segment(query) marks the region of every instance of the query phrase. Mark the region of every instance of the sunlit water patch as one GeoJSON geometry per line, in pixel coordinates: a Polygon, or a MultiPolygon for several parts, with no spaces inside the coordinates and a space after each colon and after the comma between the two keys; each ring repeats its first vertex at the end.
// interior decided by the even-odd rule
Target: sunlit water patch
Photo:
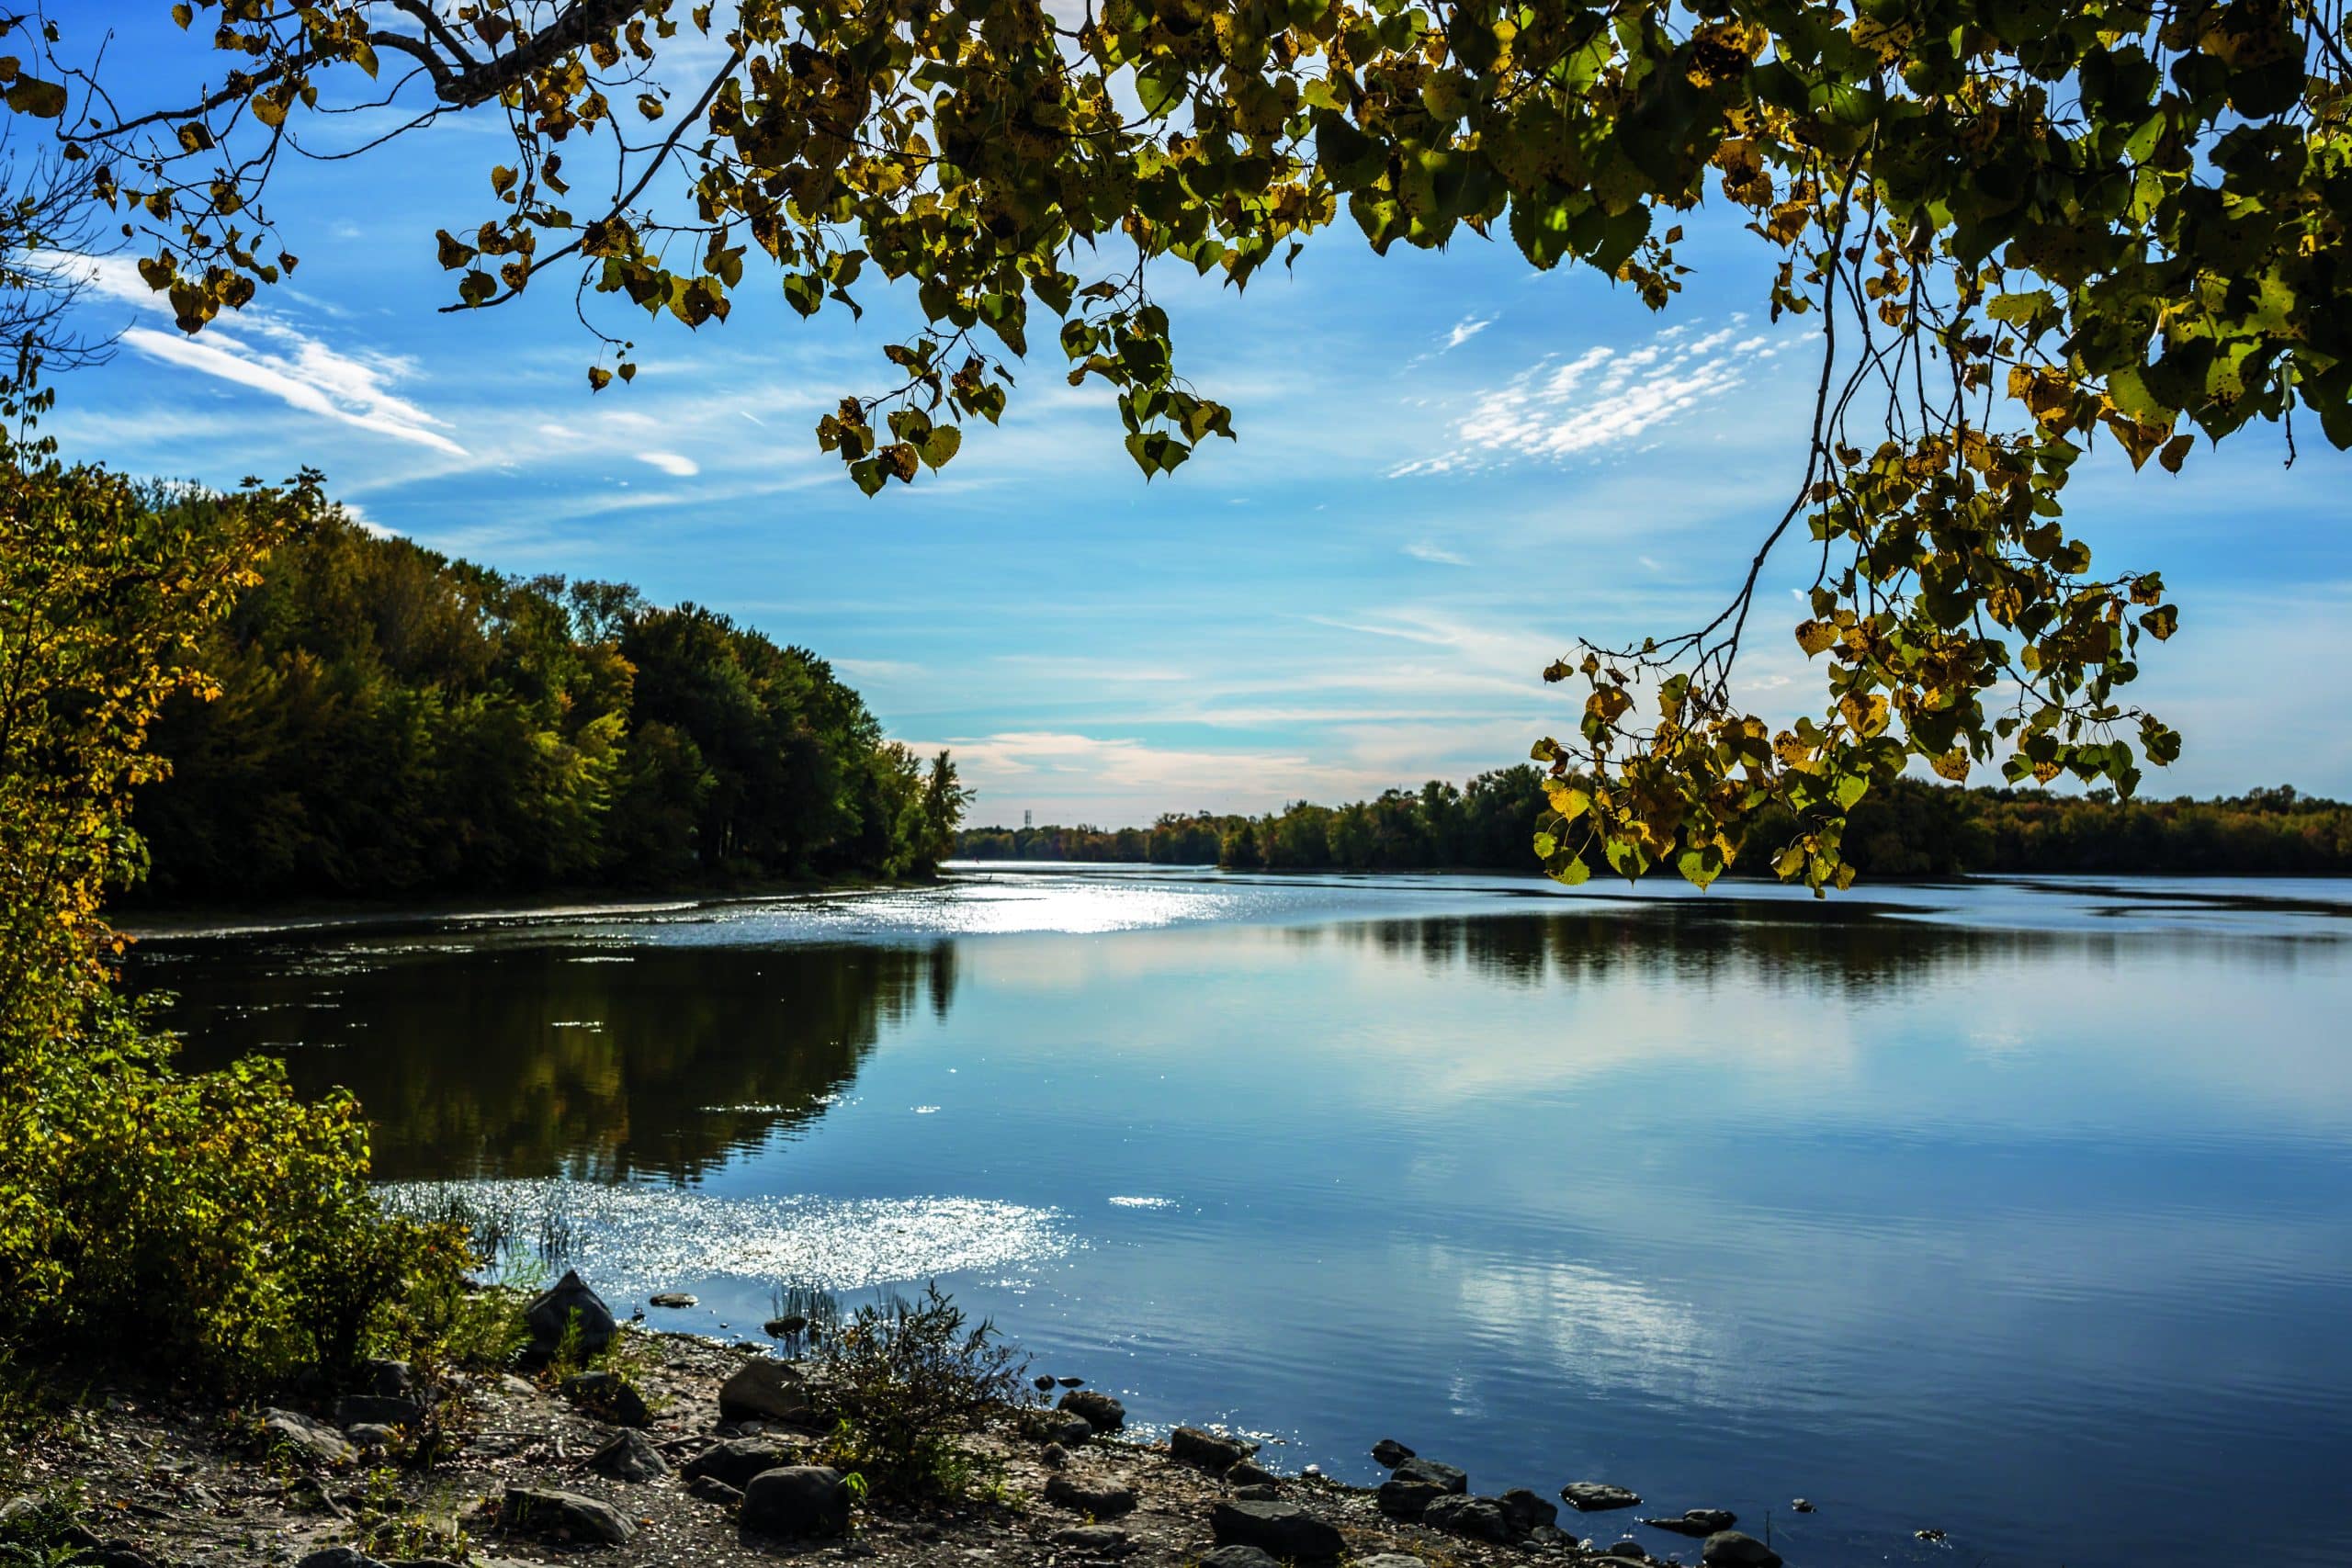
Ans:
{"type": "Polygon", "coordinates": [[[537,1246],[548,1267],[575,1268],[616,1303],[693,1282],[728,1281],[767,1288],[795,1285],[842,1293],[978,1273],[1000,1274],[1061,1257],[1077,1244],[1057,1210],[967,1198],[844,1199],[771,1195],[727,1196],[641,1184],[614,1186],[560,1179],[391,1183],[382,1189],[389,1205],[430,1217],[458,1210],[497,1227],[525,1261],[537,1246]]]}

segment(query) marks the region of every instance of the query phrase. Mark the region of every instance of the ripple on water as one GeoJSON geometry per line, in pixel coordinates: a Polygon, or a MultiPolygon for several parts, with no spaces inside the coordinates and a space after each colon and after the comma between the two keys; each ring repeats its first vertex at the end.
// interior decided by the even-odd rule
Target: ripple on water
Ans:
{"type": "Polygon", "coordinates": [[[667,1288],[680,1279],[790,1281],[840,1292],[917,1281],[973,1270],[1001,1269],[1059,1258],[1075,1247],[1059,1211],[972,1198],[846,1199],[714,1194],[655,1185],[606,1186],[560,1179],[387,1183],[381,1190],[389,1206],[409,1213],[438,1214],[455,1199],[479,1216],[494,1217],[516,1238],[560,1233],[567,1241],[560,1265],[575,1268],[609,1299],[667,1288]]]}

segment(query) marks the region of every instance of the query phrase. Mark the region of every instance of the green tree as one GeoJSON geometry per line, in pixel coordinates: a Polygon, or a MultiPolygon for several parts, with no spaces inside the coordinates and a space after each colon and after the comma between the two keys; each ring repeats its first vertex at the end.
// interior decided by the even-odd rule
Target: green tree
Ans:
{"type": "Polygon", "coordinates": [[[1747,230],[1778,266],[1762,305],[1822,320],[1810,437],[1722,613],[1701,626],[1558,660],[1546,674],[1585,689],[1577,729],[1536,748],[1555,776],[1541,852],[1557,875],[1582,877],[1589,846],[1627,876],[1665,863],[1701,885],[1721,873],[1767,811],[1792,824],[1771,866],[1816,888],[1849,882],[1845,814],[1916,759],[1955,779],[1995,761],[2010,781],[2072,776],[2129,793],[2180,740],[2126,700],[2143,637],[2168,637],[2178,619],[2154,571],[2104,571],[2062,522],[2066,478],[2097,440],[2177,471],[2196,444],[2303,410],[2336,446],[2352,446],[2352,266],[2346,264],[2352,56],[2338,0],[1869,0],[1851,11],[1828,0],[1463,0],[1433,13],[1396,0],[1111,0],[1073,24],[1029,0],[682,6],[670,0],[487,0],[449,16],[401,0],[280,7],[183,0],[179,24],[235,62],[220,87],[120,107],[87,72],[95,54],[40,36],[6,93],[12,112],[53,119],[146,253],[141,267],[190,332],[293,271],[297,259],[263,214],[270,174],[317,112],[385,91],[424,121],[469,115],[513,135],[485,173],[484,212],[434,237],[460,309],[511,302],[552,270],[616,310],[592,386],[632,376],[628,307],[697,328],[723,319],[751,261],[771,267],[798,310],[851,310],[876,279],[908,284],[929,324],[889,348],[887,389],[843,399],[816,433],[869,493],[955,457],[964,421],[999,417],[1039,304],[1055,318],[1070,379],[1114,389],[1130,453],[1147,476],[1171,470],[1230,416],[1180,376],[1151,277],[1175,265],[1240,286],[1344,215],[1377,251],[1504,234],[1535,266],[1586,265],[1663,309],[1680,287],[1686,220],[1747,230]],[[1819,712],[1777,733],[1735,701],[1731,675],[1773,549],[1793,534],[1820,551],[1800,646],[1825,669],[1819,712]]]}

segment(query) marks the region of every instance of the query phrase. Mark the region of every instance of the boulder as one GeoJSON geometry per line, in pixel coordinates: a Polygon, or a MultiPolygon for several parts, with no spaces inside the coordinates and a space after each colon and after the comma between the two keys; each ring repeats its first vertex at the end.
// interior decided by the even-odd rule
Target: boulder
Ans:
{"type": "Polygon", "coordinates": [[[1052,1375],[1039,1374],[1032,1380],[1034,1385],[1038,1391],[1049,1393],[1056,1387],[1056,1380],[1052,1375]]]}
{"type": "Polygon", "coordinates": [[[1048,1478],[1042,1493],[1047,1503],[1099,1519],[1119,1517],[1134,1510],[1137,1498],[1132,1485],[1117,1478],[1091,1478],[1061,1472],[1048,1478]]]}
{"type": "MultiPolygon", "coordinates": [[[[1278,1561],[1256,1546],[1235,1544],[1216,1547],[1198,1558],[1200,1568],[1280,1568],[1278,1561]]],[[[1418,1559],[1400,1559],[1413,1568],[1426,1568],[1418,1559]]]]}
{"type": "Polygon", "coordinates": [[[382,1397],[415,1397],[417,1393],[412,1364],[404,1360],[378,1359],[362,1361],[357,1368],[357,1392],[382,1397]]]}
{"type": "Polygon", "coordinates": [[[1402,1461],[1392,1471],[1392,1479],[1429,1483],[1437,1486],[1441,1491],[1459,1495],[1467,1493],[1467,1473],[1460,1468],[1414,1456],[1402,1461]]]}
{"type": "Polygon", "coordinates": [[[773,1337],[790,1337],[800,1334],[808,1327],[808,1320],[805,1315],[793,1314],[769,1319],[763,1324],[763,1332],[773,1337]]]}
{"type": "Polygon", "coordinates": [[[840,1472],[822,1466],[789,1466],[761,1472],[744,1489],[739,1523],[746,1533],[790,1538],[828,1537],[845,1534],[850,1521],[851,1493],[840,1472]]]}
{"type": "Polygon", "coordinates": [[[1253,1483],[1236,1486],[1229,1495],[1235,1501],[1275,1501],[1283,1497],[1279,1486],[1270,1483],[1253,1483]]]}
{"type": "Polygon", "coordinates": [[[792,1466],[798,1457],[794,1450],[775,1440],[763,1438],[740,1438],[724,1440],[700,1451],[682,1468],[682,1476],[689,1482],[704,1478],[715,1479],[740,1492],[754,1477],[765,1472],[792,1466]]]}
{"type": "Polygon", "coordinates": [[[1125,1418],[1125,1407],[1119,1400],[1098,1391],[1072,1390],[1063,1394],[1057,1408],[1083,1419],[1096,1431],[1116,1431],[1124,1428],[1125,1418]]]}
{"type": "Polygon", "coordinates": [[[1491,1499],[1457,1495],[1442,1495],[1430,1501],[1420,1519],[1424,1525],[1447,1533],[1500,1544],[1510,1542],[1515,1533],[1500,1504],[1491,1499]]]}
{"type": "Polygon", "coordinates": [[[1415,1457],[1415,1450],[1392,1438],[1384,1438],[1371,1449],[1371,1456],[1385,1468],[1392,1470],[1406,1461],[1415,1457]]]}
{"type": "Polygon", "coordinates": [[[1727,1510],[1694,1508],[1677,1517],[1643,1518],[1640,1522],[1649,1527],[1693,1538],[1702,1538],[1729,1529],[1736,1521],[1736,1516],[1727,1510]]]}
{"type": "Polygon", "coordinates": [[[1169,1435],[1170,1455],[1176,1460],[1220,1473],[1255,1454],[1258,1445],[1197,1427],[1179,1427],[1169,1435]]]}
{"type": "Polygon", "coordinates": [[[1224,1471],[1224,1478],[1227,1483],[1238,1485],[1276,1485],[1282,1478],[1251,1460],[1244,1459],[1224,1471]]]}
{"type": "Polygon", "coordinates": [[[558,1391],[569,1402],[598,1418],[617,1426],[640,1428],[651,1425],[651,1413],[641,1394],[628,1380],[611,1371],[584,1371],[564,1379],[558,1391]]]}
{"type": "Polygon", "coordinates": [[[1096,1556],[1122,1556],[1134,1549],[1125,1530],[1117,1527],[1104,1525],[1070,1526],[1057,1531],[1052,1539],[1055,1545],[1096,1556]]]}
{"type": "Polygon", "coordinates": [[[1400,1520],[1419,1520],[1430,1504],[1437,1498],[1448,1495],[1434,1483],[1393,1477],[1378,1486],[1375,1504],[1383,1516],[1400,1520]]]}
{"type": "Polygon", "coordinates": [[[398,1428],[369,1423],[356,1423],[346,1427],[345,1435],[347,1439],[364,1450],[387,1451],[396,1449],[400,1443],[400,1432],[398,1428]]]}
{"type": "Polygon", "coordinates": [[[356,1455],[352,1445],[338,1432],[322,1423],[296,1412],[269,1408],[263,1411],[265,1439],[271,1449],[290,1450],[313,1462],[330,1465],[346,1463],[356,1455]]]}
{"type": "Polygon", "coordinates": [[[1764,1542],[1736,1530],[1724,1530],[1709,1536],[1702,1548],[1702,1562],[1708,1568],[1781,1568],[1782,1558],[1764,1542]]]}
{"type": "Polygon", "coordinates": [[[345,1395],[338,1400],[334,1411],[334,1424],[346,1428],[361,1424],[412,1428],[418,1427],[424,1419],[424,1409],[421,1403],[410,1397],[368,1394],[345,1395]]]}
{"type": "Polygon", "coordinates": [[[294,1568],[385,1568],[380,1562],[347,1545],[341,1545],[312,1551],[298,1560],[294,1568]]]}
{"type": "Polygon", "coordinates": [[[1058,1443],[1049,1443],[1040,1451],[1040,1461],[1047,1467],[1058,1470],[1069,1463],[1069,1456],[1068,1450],[1058,1443]]]}
{"type": "Polygon", "coordinates": [[[1600,1482],[1582,1481],[1568,1483],[1561,1488],[1560,1495],[1570,1506],[1581,1512],[1607,1511],[1639,1506],[1642,1500],[1639,1495],[1621,1486],[1600,1482]]]}
{"type": "Polygon", "coordinates": [[[1503,1493],[1498,1500],[1506,1517],[1515,1533],[1523,1533],[1541,1526],[1555,1525],[1559,1517],[1557,1506],[1527,1488],[1513,1488],[1503,1493]]]}
{"type": "Polygon", "coordinates": [[[685,1309],[694,1307],[698,1304],[698,1298],[690,1293],[683,1292],[663,1292],[655,1293],[649,1298],[649,1303],[655,1307],[670,1309],[685,1309]]]}
{"type": "Polygon", "coordinates": [[[1045,1423],[1044,1431],[1047,1440],[1068,1447],[1081,1446],[1094,1435],[1094,1427],[1084,1418],[1049,1414],[1045,1423]]]}
{"type": "Polygon", "coordinates": [[[629,1483],[649,1483],[669,1475],[673,1469],[665,1457],[638,1430],[624,1430],[591,1456],[590,1468],[610,1478],[629,1483]]]}
{"type": "Polygon", "coordinates": [[[526,1322],[531,1336],[531,1350],[541,1359],[552,1356],[563,1343],[571,1325],[577,1324],[576,1349],[582,1354],[593,1354],[607,1347],[617,1331],[617,1324],[606,1304],[582,1280],[575,1270],[570,1270],[555,1286],[532,1301],[526,1309],[526,1322]]]}
{"type": "Polygon", "coordinates": [[[1791,1506],[1792,1511],[1801,1514],[1809,1514],[1816,1511],[1815,1505],[1805,1498],[1800,1497],[1792,1500],[1791,1506]]]}
{"type": "Polygon", "coordinates": [[[1254,1546],[1281,1561],[1317,1562],[1339,1558],[1343,1549],[1342,1537],[1333,1525],[1289,1501],[1219,1501],[1212,1511],[1211,1524],[1216,1544],[1254,1546]]]}
{"type": "Polygon", "coordinates": [[[505,1493],[500,1517],[502,1525],[550,1541],[592,1542],[625,1546],[636,1533],[636,1524],[612,1505],[583,1495],[560,1489],[509,1487],[505,1493]]]}
{"type": "Polygon", "coordinates": [[[718,1397],[722,1418],[733,1420],[771,1420],[797,1425],[820,1424],[823,1420],[820,1404],[806,1375],[795,1364],[764,1357],[747,1361],[723,1383],[718,1397]]]}
{"type": "Polygon", "coordinates": [[[741,1502],[743,1495],[741,1489],[710,1475],[704,1475],[691,1479],[685,1486],[688,1494],[701,1500],[727,1507],[733,1507],[741,1502]]]}
{"type": "Polygon", "coordinates": [[[1604,1555],[1635,1562],[1647,1561],[1648,1553],[1639,1541],[1630,1539],[1617,1541],[1605,1549],[1604,1555]]]}

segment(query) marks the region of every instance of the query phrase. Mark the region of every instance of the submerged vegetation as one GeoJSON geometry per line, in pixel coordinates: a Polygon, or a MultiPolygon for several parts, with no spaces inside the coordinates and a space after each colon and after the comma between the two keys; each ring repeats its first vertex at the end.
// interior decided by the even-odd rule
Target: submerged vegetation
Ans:
{"type": "MultiPolygon", "coordinates": [[[[556,887],[629,887],[787,878],[927,876],[949,851],[965,796],[946,753],[926,762],[883,735],[878,721],[823,660],[693,604],[660,608],[625,584],[512,577],[368,531],[336,508],[308,513],[195,649],[218,700],[183,694],[164,705],[153,739],[172,776],[141,794],[135,823],[152,855],[151,896],[187,902],[373,897],[556,887]]],[[[212,501],[161,495],[164,509],[209,514],[212,501]]]]}
{"type": "MultiPolygon", "coordinates": [[[[1845,852],[1861,873],[1879,878],[1978,874],[2337,874],[2352,872],[2352,806],[2279,786],[2214,800],[2119,800],[2110,790],[2060,796],[2034,788],[1962,788],[1905,778],[1873,792],[1850,811],[1845,852]]],[[[1264,816],[1202,813],[1164,816],[1148,829],[977,828],[960,834],[956,852],[968,859],[1216,864],[1230,869],[1538,870],[1527,835],[1546,807],[1542,776],[1525,765],[1480,775],[1461,788],[1438,781],[1335,807],[1300,802],[1264,816]]],[[[1758,842],[1781,842],[1799,829],[1786,813],[1758,819],[1758,842]]],[[[1730,874],[1767,874],[1769,865],[1734,862],[1730,874]]],[[[1611,874],[1596,849],[1588,873],[1611,874]]]]}

